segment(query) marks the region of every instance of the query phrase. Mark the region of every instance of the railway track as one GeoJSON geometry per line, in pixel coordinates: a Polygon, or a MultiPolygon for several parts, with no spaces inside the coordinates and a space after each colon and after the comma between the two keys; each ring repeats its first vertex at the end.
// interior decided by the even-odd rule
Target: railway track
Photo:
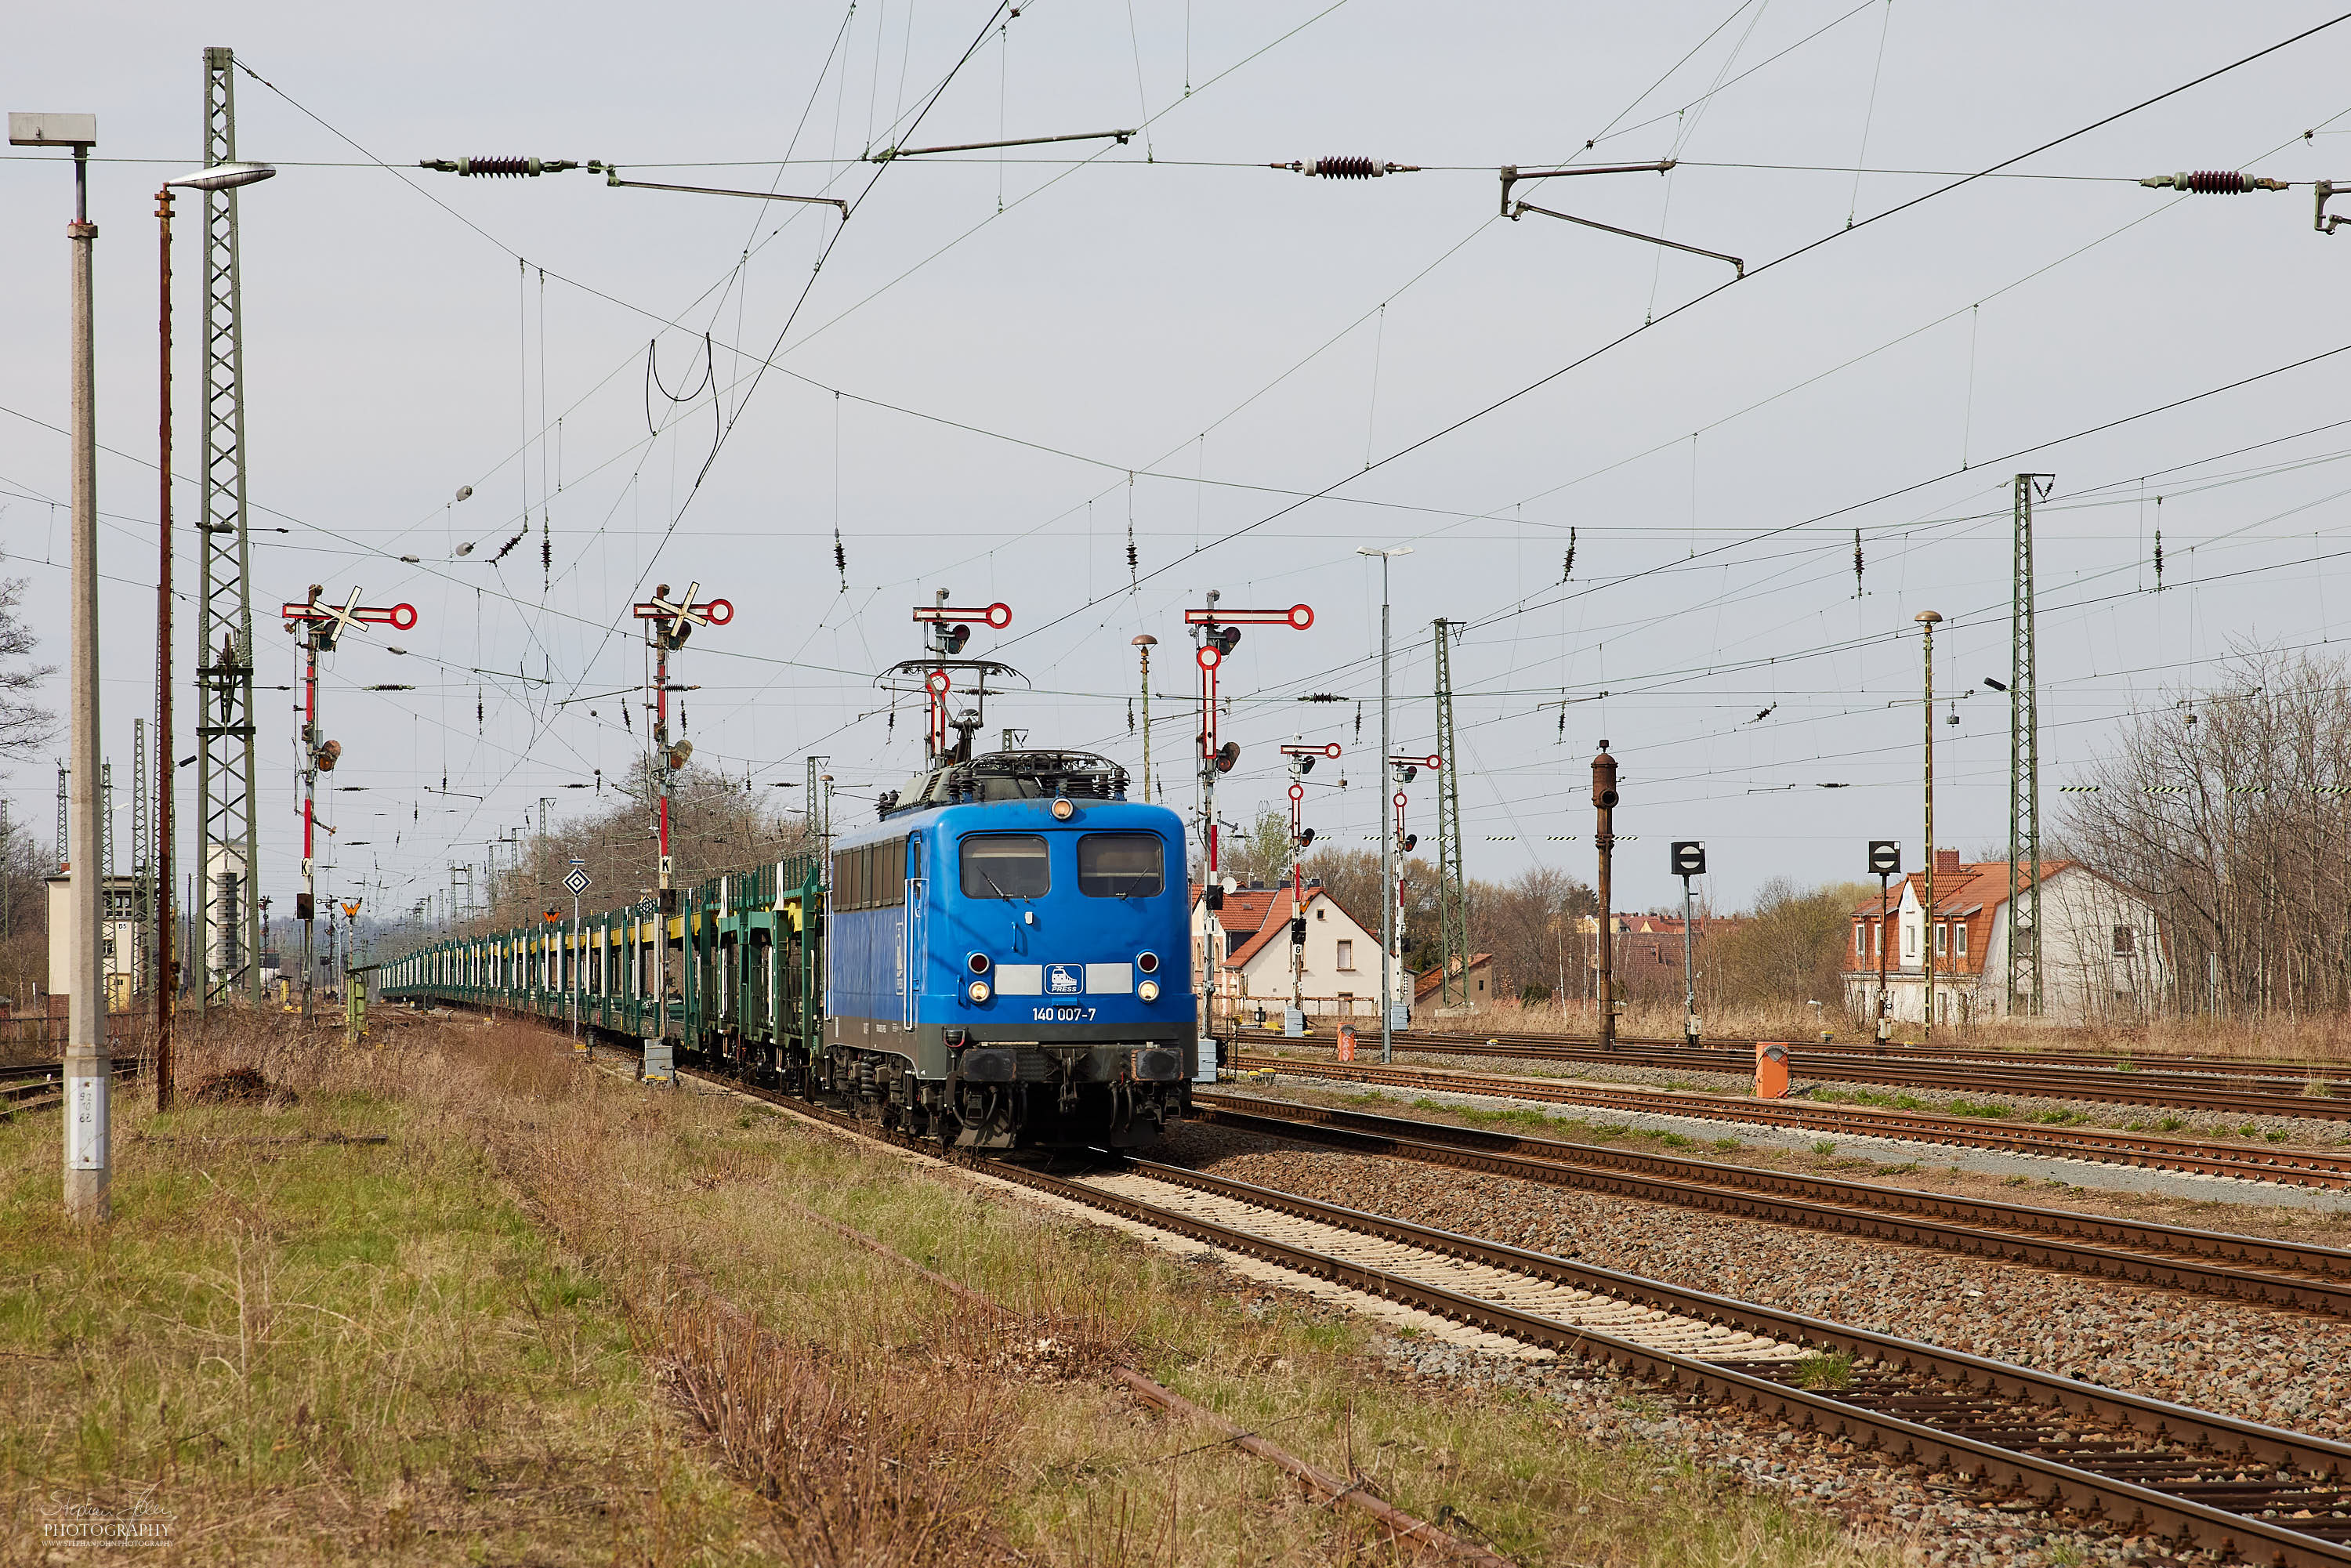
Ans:
{"type": "MultiPolygon", "coordinates": [[[[63,1102],[63,1063],[53,1061],[0,1067],[0,1117],[56,1107],[63,1102]]],[[[112,1074],[117,1081],[137,1076],[142,1064],[136,1057],[113,1059],[112,1074]]]]}
{"type": "Polygon", "coordinates": [[[2011,1124],[1978,1118],[1858,1106],[1747,1099],[1690,1092],[1637,1090],[1459,1070],[1244,1054],[1235,1061],[1238,1068],[1329,1080],[1510,1098],[1549,1103],[1772,1125],[1820,1132],[1966,1146],[2315,1187],[2351,1188],[2351,1155],[2100,1128],[2044,1124],[2011,1124]]]}
{"type": "MultiPolygon", "coordinates": [[[[2126,1051],[2072,1052],[1850,1041],[1798,1040],[1782,1042],[1814,1060],[1914,1062],[2040,1070],[2116,1071],[2135,1075],[2168,1073],[2301,1084],[2316,1076],[2351,1089],[2351,1060],[2168,1054],[2144,1056],[2126,1051]]],[[[1540,1056],[1552,1052],[1599,1053],[1604,1060],[1642,1052],[1689,1052],[1680,1038],[1620,1038],[1613,1049],[1604,1049],[1596,1040],[1533,1031],[1456,1032],[1432,1030],[1405,1030],[1392,1035],[1396,1047],[1418,1050],[1485,1047],[1489,1054],[1540,1056]]],[[[1758,1040],[1719,1038],[1701,1040],[1698,1051],[1703,1057],[1744,1062],[1758,1040]]],[[[1269,1044],[1290,1038],[1272,1029],[1243,1029],[1243,1037],[1269,1044]]]]}
{"type": "MultiPolygon", "coordinates": [[[[1792,1048],[1793,1063],[1808,1077],[1972,1094],[2038,1097],[2297,1118],[2351,1121],[2351,1079],[2284,1075],[2252,1077],[2211,1071],[1955,1062],[1900,1053],[1799,1044],[1792,1048]]],[[[1667,1070],[1743,1073],[1750,1070],[1751,1056],[1730,1048],[1621,1043],[1614,1051],[1591,1043],[1495,1036],[1489,1040],[1411,1032],[1394,1037],[1397,1050],[1427,1055],[1587,1062],[1667,1070]]],[[[1298,1043],[1278,1035],[1243,1035],[1245,1044],[1294,1049],[1298,1043]]]]}
{"type": "MultiPolygon", "coordinates": [[[[1001,1180],[1561,1354],[1606,1364],[1696,1397],[1717,1399],[2051,1507],[2064,1507],[2220,1552],[2299,1568],[2351,1568],[2351,1446],[2081,1382],[2063,1376],[1153,1162],[1105,1155],[1105,1170],[1076,1179],[993,1159],[965,1162],[1001,1180]]],[[[872,1124],[833,1109],[692,1067],[686,1073],[867,1136],[883,1137],[872,1124]]]]}
{"type": "Polygon", "coordinates": [[[1358,1152],[1810,1228],[2302,1311],[2351,1316],[2351,1251],[2206,1230],[1876,1185],[1272,1100],[1196,1092],[1207,1124],[1358,1152]]]}
{"type": "MultiPolygon", "coordinates": [[[[2351,1447],[2026,1368],[1153,1162],[1106,1156],[1104,1171],[1077,1179],[991,1159],[967,1162],[989,1175],[1079,1205],[1555,1353],[1615,1366],[1692,1396],[1710,1398],[1834,1436],[2049,1507],[2063,1506],[2186,1543],[2300,1568],[2351,1566],[2351,1447]]],[[[839,1111],[692,1068],[690,1074],[871,1137],[877,1129],[839,1111]]]]}

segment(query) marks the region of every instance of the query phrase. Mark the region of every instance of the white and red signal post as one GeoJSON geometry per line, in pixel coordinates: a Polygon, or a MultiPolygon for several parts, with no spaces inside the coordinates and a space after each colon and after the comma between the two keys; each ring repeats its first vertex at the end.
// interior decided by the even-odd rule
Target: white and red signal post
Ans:
{"type": "Polygon", "coordinates": [[[304,653],[303,721],[299,738],[303,790],[302,889],[297,900],[297,915],[303,926],[302,1018],[306,1026],[314,1019],[315,819],[315,785],[319,771],[331,771],[341,755],[340,743],[324,738],[319,728],[318,692],[318,654],[333,650],[344,633],[381,624],[404,632],[416,626],[419,615],[412,605],[370,606],[360,603],[361,590],[354,586],[341,606],[322,600],[323,588],[312,584],[305,601],[282,604],[281,616],[289,632],[300,638],[304,653]]]}
{"type": "Polygon", "coordinates": [[[1218,607],[1219,592],[1209,591],[1205,607],[1186,610],[1183,618],[1196,638],[1196,664],[1200,672],[1201,719],[1197,757],[1205,872],[1203,893],[1207,937],[1203,953],[1200,994],[1204,1040],[1212,1033],[1216,965],[1222,949],[1218,826],[1214,805],[1215,779],[1236,766],[1240,751],[1238,743],[1220,743],[1217,733],[1217,687],[1219,667],[1240,640],[1245,625],[1285,626],[1301,632],[1311,627],[1315,616],[1311,607],[1301,603],[1284,609],[1223,610],[1218,607]]]}
{"type": "MultiPolygon", "coordinates": [[[[682,647],[696,628],[728,624],[735,611],[725,598],[697,601],[698,581],[679,600],[671,600],[669,584],[658,584],[652,600],[632,604],[632,617],[646,623],[646,638],[653,662],[652,738],[654,750],[651,769],[657,797],[657,831],[659,862],[659,916],[664,927],[674,905],[670,812],[671,778],[691,757],[690,742],[673,748],[669,741],[667,699],[674,688],[666,676],[668,655],[682,647]]],[[[667,1082],[672,1076],[667,1031],[669,977],[666,929],[657,932],[658,972],[655,989],[654,1030],[645,1040],[641,1074],[648,1082],[667,1082]]]]}
{"type": "Polygon", "coordinates": [[[946,664],[956,661],[972,635],[971,622],[979,622],[998,632],[1008,628],[1013,618],[1009,606],[998,601],[981,607],[955,607],[946,603],[946,591],[940,590],[934,604],[913,607],[913,622],[926,626],[925,653],[935,664],[923,677],[925,704],[926,765],[936,767],[952,750],[946,736],[950,726],[948,697],[954,686],[946,664]]]}

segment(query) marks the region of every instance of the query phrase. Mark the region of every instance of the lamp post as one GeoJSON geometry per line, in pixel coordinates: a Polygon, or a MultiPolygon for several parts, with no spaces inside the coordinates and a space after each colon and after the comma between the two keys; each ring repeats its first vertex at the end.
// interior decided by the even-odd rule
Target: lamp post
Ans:
{"type": "Polygon", "coordinates": [[[230,162],[164,182],[157,193],[159,228],[159,566],[157,641],[157,797],[155,813],[156,1044],[154,1049],[157,1111],[171,1110],[175,1092],[174,1008],[177,989],[171,894],[175,830],[172,656],[172,204],[174,189],[216,190],[244,186],[275,176],[273,165],[230,162]]]}
{"type": "Polygon", "coordinates": [[[1935,874],[1937,855],[1934,821],[1934,731],[1932,660],[1933,628],[1944,620],[1939,612],[1930,610],[1918,612],[1913,619],[1922,626],[1924,831],[1926,845],[1921,940],[1924,985],[1922,1046],[1930,1046],[1935,1007],[1935,874]]]}
{"type": "MultiPolygon", "coordinates": [[[[1388,813],[1382,811],[1383,955],[1380,976],[1382,1062],[1391,1062],[1393,1054],[1392,1012],[1395,955],[1395,838],[1388,813]]],[[[1361,547],[1357,554],[1382,559],[1381,661],[1381,755],[1384,759],[1392,751],[1390,561],[1395,557],[1413,553],[1410,545],[1384,548],[1361,547]]]]}
{"type": "Polygon", "coordinates": [[[87,158],[97,139],[95,114],[10,113],[11,144],[70,148],[74,162],[75,214],[68,225],[71,315],[70,369],[71,538],[69,893],[68,1032],[64,1064],[64,1203],[68,1218],[84,1223],[110,1218],[110,1055],[102,990],[99,788],[100,762],[92,265],[97,226],[87,220],[87,158]]]}

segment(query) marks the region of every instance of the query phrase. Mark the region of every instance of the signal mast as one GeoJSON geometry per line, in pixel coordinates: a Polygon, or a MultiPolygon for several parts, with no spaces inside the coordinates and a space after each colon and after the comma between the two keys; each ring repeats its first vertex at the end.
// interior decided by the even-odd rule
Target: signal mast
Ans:
{"type": "Polygon", "coordinates": [[[981,622],[996,632],[1009,628],[1013,615],[1008,606],[999,601],[980,608],[958,608],[948,605],[948,590],[935,590],[934,604],[914,606],[912,620],[925,627],[924,658],[899,662],[882,680],[886,689],[904,690],[891,684],[892,677],[919,677],[925,700],[925,771],[970,758],[973,735],[984,725],[984,705],[989,675],[1019,676],[1019,672],[999,662],[960,657],[973,632],[971,622],[981,622]],[[970,688],[977,704],[959,716],[950,713],[949,700],[956,670],[977,674],[977,683],[970,688]],[[957,732],[956,742],[947,740],[950,728],[957,732]]]}
{"type": "Polygon", "coordinates": [[[303,720],[299,739],[302,760],[303,807],[302,890],[297,899],[297,917],[303,925],[303,972],[301,1018],[306,1028],[314,1022],[315,814],[315,793],[318,773],[333,769],[343,750],[339,742],[323,738],[319,724],[318,655],[333,650],[344,632],[384,623],[403,632],[417,625],[417,611],[406,602],[389,607],[362,606],[359,602],[360,590],[355,587],[342,606],[320,602],[323,587],[313,584],[304,602],[282,604],[281,613],[289,632],[300,638],[304,654],[303,720]]]}
{"type": "Polygon", "coordinates": [[[1314,746],[1294,741],[1280,748],[1289,762],[1290,779],[1288,789],[1293,864],[1292,889],[1292,915],[1290,924],[1293,994],[1289,1015],[1285,1020],[1285,1034],[1293,1037],[1305,1033],[1302,986],[1303,957],[1306,935],[1302,864],[1303,852],[1314,841],[1315,831],[1301,824],[1302,802],[1306,792],[1303,779],[1319,759],[1338,759],[1343,751],[1337,741],[1314,746]]]}
{"type": "MultiPolygon", "coordinates": [[[[1391,800],[1395,814],[1395,838],[1397,856],[1392,885],[1385,890],[1394,910],[1394,951],[1384,956],[1384,962],[1392,964],[1400,955],[1405,943],[1404,858],[1416,847],[1417,835],[1405,832],[1405,812],[1409,799],[1402,787],[1412,782],[1422,767],[1437,773],[1444,764],[1441,756],[1434,753],[1421,756],[1388,756],[1387,760],[1395,787],[1391,800]]],[[[1411,1001],[1406,998],[1407,1017],[1411,1001]]]]}
{"type": "Polygon", "coordinates": [[[1205,608],[1186,610],[1184,619],[1196,639],[1196,663],[1200,672],[1201,727],[1198,737],[1201,831],[1204,858],[1203,903],[1205,935],[1201,956],[1201,1039],[1207,1041],[1213,1035],[1215,986],[1224,946],[1220,916],[1224,893],[1219,882],[1218,826],[1214,805],[1216,778],[1233,769],[1241,751],[1238,742],[1217,742],[1217,700],[1218,668],[1240,639],[1244,625],[1285,625],[1302,632],[1312,626],[1314,612],[1302,602],[1284,610],[1218,611],[1219,591],[1211,590],[1205,608]]]}
{"type": "Polygon", "coordinates": [[[673,879],[670,801],[673,774],[684,768],[692,754],[691,742],[683,738],[673,747],[668,734],[667,697],[674,688],[667,678],[668,655],[683,647],[695,627],[727,624],[734,612],[725,598],[696,602],[697,581],[680,601],[671,601],[667,583],[657,585],[652,601],[632,604],[632,616],[646,622],[646,640],[653,659],[652,744],[653,750],[649,768],[657,799],[659,886],[655,936],[656,964],[653,1034],[644,1039],[641,1074],[645,1082],[668,1082],[672,1077],[672,1060],[667,1033],[669,981],[667,925],[677,905],[673,879]]]}

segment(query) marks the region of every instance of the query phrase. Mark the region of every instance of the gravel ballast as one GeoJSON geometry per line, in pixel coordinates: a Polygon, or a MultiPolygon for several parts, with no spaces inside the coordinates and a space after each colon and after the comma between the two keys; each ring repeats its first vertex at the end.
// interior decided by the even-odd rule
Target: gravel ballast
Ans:
{"type": "Polygon", "coordinates": [[[1249,1182],[2010,1362],[2315,1435],[2351,1440],[2351,1322],[1798,1229],[1517,1180],[1295,1145],[1208,1126],[1185,1124],[1155,1155],[1249,1182]]]}

